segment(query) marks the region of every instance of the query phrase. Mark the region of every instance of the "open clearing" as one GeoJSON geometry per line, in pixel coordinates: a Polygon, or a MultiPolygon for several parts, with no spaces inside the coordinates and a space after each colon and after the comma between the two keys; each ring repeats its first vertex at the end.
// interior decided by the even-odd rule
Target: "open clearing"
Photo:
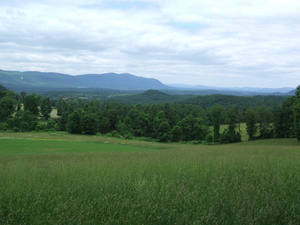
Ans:
{"type": "Polygon", "coordinates": [[[299,143],[294,139],[279,139],[263,140],[226,145],[214,145],[210,146],[200,145],[164,144],[116,139],[98,136],[70,135],[63,133],[0,133],[0,224],[300,224],[300,179],[299,175],[300,157],[299,143]]]}

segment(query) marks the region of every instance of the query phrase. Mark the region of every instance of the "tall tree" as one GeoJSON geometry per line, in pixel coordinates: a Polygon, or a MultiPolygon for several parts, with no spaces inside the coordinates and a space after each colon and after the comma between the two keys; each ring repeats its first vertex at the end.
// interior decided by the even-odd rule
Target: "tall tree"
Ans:
{"type": "Polygon", "coordinates": [[[38,95],[34,93],[35,94],[28,95],[25,97],[24,102],[24,108],[25,112],[27,110],[34,114],[35,115],[39,116],[39,107],[41,98],[42,97],[38,95]]]}
{"type": "Polygon", "coordinates": [[[166,121],[161,122],[157,130],[157,137],[160,142],[166,142],[170,141],[172,137],[171,138],[170,127],[169,123],[166,119],[166,121]]]}
{"type": "Polygon", "coordinates": [[[57,104],[57,115],[60,116],[64,113],[68,112],[67,111],[67,107],[66,98],[65,98],[62,96],[61,96],[57,104]]]}
{"type": "Polygon", "coordinates": [[[85,114],[82,119],[82,131],[84,134],[93,135],[97,134],[99,127],[98,118],[96,114],[85,114]]]}
{"type": "Polygon", "coordinates": [[[4,121],[15,112],[16,108],[17,101],[13,98],[9,96],[6,96],[1,99],[0,100],[0,121],[4,121]]]}
{"type": "Polygon", "coordinates": [[[182,140],[183,134],[182,130],[180,126],[174,126],[171,130],[171,141],[173,142],[177,142],[181,140],[182,140]]]}
{"type": "Polygon", "coordinates": [[[258,120],[259,126],[258,124],[259,136],[261,138],[269,138],[273,137],[273,130],[271,124],[273,120],[273,115],[271,111],[268,107],[264,106],[260,106],[256,108],[257,116],[258,116],[258,120]]]}
{"type": "Polygon", "coordinates": [[[233,107],[227,111],[227,122],[228,126],[227,129],[225,129],[220,137],[220,142],[223,143],[229,143],[240,142],[241,140],[241,135],[240,133],[236,131],[238,120],[238,116],[235,108],[233,107]]]}
{"type": "Polygon", "coordinates": [[[68,119],[66,127],[68,132],[70,133],[77,134],[81,134],[82,132],[82,116],[83,112],[80,110],[76,110],[68,116],[68,119]]]}
{"type": "Polygon", "coordinates": [[[21,92],[20,95],[20,101],[23,103],[27,94],[26,92],[21,92]]]}
{"type": "Polygon", "coordinates": [[[220,137],[220,129],[221,117],[223,110],[224,112],[224,107],[220,105],[215,105],[217,106],[213,106],[210,110],[210,112],[213,124],[213,140],[214,142],[218,142],[220,137]]]}
{"type": "Polygon", "coordinates": [[[246,110],[246,130],[249,137],[249,140],[253,140],[257,131],[257,124],[256,126],[257,120],[257,116],[255,110],[252,108],[246,110]]]}
{"type": "Polygon", "coordinates": [[[103,117],[99,119],[99,132],[103,134],[109,133],[111,131],[110,126],[110,122],[108,118],[107,117],[103,117]]]}
{"type": "Polygon", "coordinates": [[[50,118],[50,114],[52,110],[51,102],[49,98],[43,98],[41,102],[41,113],[45,120],[48,120],[50,118]]]}
{"type": "Polygon", "coordinates": [[[294,137],[295,133],[294,132],[294,119],[293,104],[294,106],[296,100],[296,96],[292,96],[284,101],[280,107],[279,107],[275,110],[274,119],[274,127],[275,137],[278,138],[285,138],[294,137]]]}
{"type": "Polygon", "coordinates": [[[180,127],[183,133],[182,137],[184,141],[199,140],[204,140],[206,136],[208,133],[208,129],[203,123],[202,119],[197,117],[192,116],[194,115],[190,115],[182,119],[182,121],[178,124],[180,127]]]}
{"type": "Polygon", "coordinates": [[[37,116],[28,111],[24,111],[22,110],[15,113],[17,114],[12,118],[9,118],[7,121],[8,128],[13,129],[15,129],[23,131],[28,131],[35,130],[38,123],[37,120],[37,116]]]}
{"type": "Polygon", "coordinates": [[[296,137],[299,142],[300,140],[300,84],[297,88],[296,93],[296,98],[297,98],[293,106],[294,118],[294,124],[296,137]]]}

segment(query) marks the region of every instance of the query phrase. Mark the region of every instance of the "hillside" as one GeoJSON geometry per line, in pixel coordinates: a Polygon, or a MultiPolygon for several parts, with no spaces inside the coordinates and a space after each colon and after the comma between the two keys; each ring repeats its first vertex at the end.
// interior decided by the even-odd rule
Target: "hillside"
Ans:
{"type": "Polygon", "coordinates": [[[8,89],[6,88],[2,85],[0,83],[0,90],[2,91],[6,91],[8,89]]]}
{"type": "Polygon", "coordinates": [[[0,70],[0,79],[2,84],[8,88],[15,91],[28,91],[32,90],[37,91],[45,91],[58,90],[70,88],[104,88],[124,90],[136,90],[159,89],[167,89],[168,87],[156,79],[139,77],[134,75],[125,73],[125,74],[108,73],[104,74],[89,74],[83,75],[73,76],[66,74],[54,73],[32,72],[5,71],[0,70]]]}
{"type": "Polygon", "coordinates": [[[147,90],[146,92],[130,95],[112,97],[107,101],[113,102],[117,102],[127,104],[142,104],[159,103],[174,102],[187,98],[187,96],[181,95],[172,95],[156,90],[147,90]]]}
{"type": "Polygon", "coordinates": [[[264,105],[268,107],[275,107],[280,105],[288,96],[275,96],[271,95],[253,96],[245,96],[223,95],[201,95],[197,96],[189,95],[173,95],[165,93],[161,91],[153,90],[149,90],[142,93],[111,97],[106,100],[112,102],[117,102],[127,104],[138,104],[163,103],[172,103],[187,104],[196,105],[202,107],[210,107],[214,105],[221,105],[225,107],[237,106],[244,107],[255,107],[264,105]]]}
{"type": "Polygon", "coordinates": [[[183,103],[197,105],[203,107],[210,107],[214,105],[221,105],[225,107],[237,106],[244,107],[242,106],[249,107],[264,106],[271,107],[278,106],[289,96],[279,96],[269,95],[245,96],[241,96],[221,95],[210,95],[206,96],[198,96],[187,99],[181,102],[183,103]]]}

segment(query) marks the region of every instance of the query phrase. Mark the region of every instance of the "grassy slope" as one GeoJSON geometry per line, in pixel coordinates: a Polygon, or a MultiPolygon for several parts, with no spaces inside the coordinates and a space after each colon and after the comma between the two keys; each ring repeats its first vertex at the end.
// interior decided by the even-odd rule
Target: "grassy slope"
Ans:
{"type": "Polygon", "coordinates": [[[300,219],[299,190],[300,180],[298,170],[300,164],[299,145],[295,139],[265,140],[218,146],[201,146],[172,144],[168,145],[116,139],[109,139],[99,136],[68,135],[61,133],[33,133],[17,134],[1,133],[0,152],[11,150],[17,153],[0,156],[0,213],[0,224],[162,224],[296,224],[300,219]],[[64,147],[85,150],[76,153],[55,151],[52,153],[19,155],[18,150],[22,143],[27,146],[37,150],[45,148],[54,149],[61,144],[68,143],[64,147]],[[110,151],[94,151],[97,144],[100,148],[111,147],[110,151]],[[131,148],[144,151],[129,152],[131,148]],[[123,151],[113,151],[124,147],[123,151]],[[162,149],[157,152],[150,149],[162,149]],[[6,142],[11,145],[2,145],[6,142]]]}

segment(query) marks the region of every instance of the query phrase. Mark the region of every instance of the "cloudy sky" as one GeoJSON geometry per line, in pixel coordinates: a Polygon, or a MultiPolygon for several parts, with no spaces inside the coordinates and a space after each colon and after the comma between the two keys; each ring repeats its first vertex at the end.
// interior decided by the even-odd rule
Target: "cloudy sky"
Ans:
{"type": "Polygon", "coordinates": [[[300,84],[300,0],[294,0],[108,0],[0,0],[0,69],[6,70],[56,72],[66,73],[74,75],[92,73],[104,73],[108,72],[129,73],[144,77],[155,78],[166,84],[179,83],[183,84],[220,86],[227,87],[294,87],[300,84]]]}

